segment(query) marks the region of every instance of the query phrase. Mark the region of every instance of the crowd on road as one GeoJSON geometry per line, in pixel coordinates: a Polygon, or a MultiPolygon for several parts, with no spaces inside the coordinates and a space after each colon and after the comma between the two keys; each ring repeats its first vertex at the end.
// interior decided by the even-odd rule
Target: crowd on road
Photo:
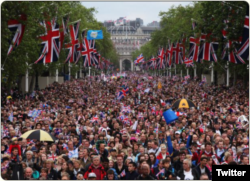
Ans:
{"type": "Polygon", "coordinates": [[[128,72],[125,77],[110,77],[94,76],[68,81],[61,84],[55,82],[44,89],[35,91],[28,95],[24,95],[14,88],[9,95],[2,86],[1,105],[1,175],[4,180],[149,180],[207,180],[212,178],[212,165],[244,165],[249,164],[249,88],[243,88],[243,83],[239,81],[236,86],[230,87],[203,84],[197,79],[189,79],[184,85],[181,77],[160,77],[128,72]],[[24,139],[20,136],[32,129],[41,129],[49,133],[55,138],[55,142],[42,141],[34,139],[24,139]],[[172,107],[173,103],[180,98],[188,99],[194,103],[196,107],[185,109],[172,107]],[[162,113],[170,108],[177,113],[179,119],[167,125],[162,113]],[[119,92],[123,92],[122,97],[118,96],[119,92]]]}

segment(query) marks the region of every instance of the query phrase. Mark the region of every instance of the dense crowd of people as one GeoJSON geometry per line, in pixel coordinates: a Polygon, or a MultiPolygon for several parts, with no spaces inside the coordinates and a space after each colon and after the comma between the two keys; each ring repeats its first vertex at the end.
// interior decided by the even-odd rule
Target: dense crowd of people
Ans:
{"type": "Polygon", "coordinates": [[[243,88],[242,82],[238,82],[236,86],[230,87],[202,84],[197,80],[189,79],[184,85],[180,77],[159,77],[127,72],[126,77],[116,77],[112,76],[104,78],[100,76],[90,77],[60,83],[54,83],[42,90],[35,91],[28,95],[23,95],[17,90],[12,90],[9,95],[2,86],[1,105],[1,175],[4,180],[148,180],[205,180],[212,179],[212,165],[244,165],[249,164],[249,128],[248,124],[249,112],[249,90],[243,88]],[[54,136],[55,142],[40,141],[33,139],[21,139],[22,134],[33,129],[41,129],[54,136]],[[188,109],[172,107],[173,103],[180,98],[190,99],[196,106],[188,109]],[[176,112],[179,119],[167,125],[162,113],[170,108],[176,112]],[[36,115],[30,113],[35,110],[42,110],[36,115]],[[118,96],[121,91],[123,96],[118,96]]]}

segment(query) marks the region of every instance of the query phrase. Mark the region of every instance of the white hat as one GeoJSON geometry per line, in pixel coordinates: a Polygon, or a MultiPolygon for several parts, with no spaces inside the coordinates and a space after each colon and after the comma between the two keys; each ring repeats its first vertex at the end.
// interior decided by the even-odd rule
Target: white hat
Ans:
{"type": "Polygon", "coordinates": [[[181,134],[181,132],[179,131],[175,131],[175,134],[181,134]]]}
{"type": "Polygon", "coordinates": [[[88,174],[88,178],[95,178],[96,176],[96,174],[92,172],[88,174]]]}

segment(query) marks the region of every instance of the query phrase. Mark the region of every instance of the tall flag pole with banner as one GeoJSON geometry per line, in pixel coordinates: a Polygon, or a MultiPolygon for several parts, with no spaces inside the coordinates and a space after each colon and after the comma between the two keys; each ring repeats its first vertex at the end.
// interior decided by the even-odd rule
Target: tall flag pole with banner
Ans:
{"type": "Polygon", "coordinates": [[[142,54],[140,54],[136,59],[134,62],[136,66],[137,65],[140,63],[143,63],[144,62],[144,58],[142,54]]]}
{"type": "Polygon", "coordinates": [[[84,66],[85,67],[90,67],[92,65],[91,62],[93,49],[91,47],[91,42],[89,42],[85,36],[85,31],[86,31],[85,29],[82,33],[82,47],[81,54],[83,58],[84,66]]]}
{"type": "Polygon", "coordinates": [[[54,18],[50,21],[44,21],[40,23],[45,29],[46,31],[44,35],[40,36],[40,38],[42,41],[41,46],[42,46],[41,50],[41,54],[37,61],[35,61],[35,65],[37,63],[43,63],[45,64],[57,61],[59,57],[60,49],[60,35],[59,26],[57,22],[56,23],[56,18],[54,18]]]}
{"type": "Polygon", "coordinates": [[[79,38],[78,34],[80,25],[80,21],[78,21],[74,23],[69,26],[70,30],[70,43],[67,43],[65,46],[68,51],[68,55],[66,59],[65,63],[68,62],[72,63],[73,62],[78,62],[78,60],[80,57],[78,56],[79,52],[80,43],[79,42],[79,38]]]}
{"type": "Polygon", "coordinates": [[[22,23],[27,20],[27,16],[23,14],[22,14],[18,17],[20,18],[9,20],[8,23],[8,28],[13,34],[11,39],[9,48],[7,54],[8,55],[21,43],[25,29],[25,25],[22,23]]]}

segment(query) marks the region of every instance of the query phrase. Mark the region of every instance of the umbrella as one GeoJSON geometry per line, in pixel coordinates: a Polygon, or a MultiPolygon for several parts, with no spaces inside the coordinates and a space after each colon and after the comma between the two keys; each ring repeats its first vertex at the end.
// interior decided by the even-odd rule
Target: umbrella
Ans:
{"type": "Polygon", "coordinates": [[[185,99],[180,99],[178,100],[174,103],[172,107],[182,108],[186,108],[195,107],[194,103],[192,101],[185,99]]]}
{"type": "Polygon", "coordinates": [[[7,99],[12,99],[12,97],[10,96],[8,96],[7,99]]]}
{"type": "Polygon", "coordinates": [[[26,132],[22,135],[21,136],[22,138],[27,139],[35,139],[41,141],[50,141],[54,142],[55,140],[55,139],[52,135],[45,131],[36,129],[37,130],[31,130],[26,132]]]}

